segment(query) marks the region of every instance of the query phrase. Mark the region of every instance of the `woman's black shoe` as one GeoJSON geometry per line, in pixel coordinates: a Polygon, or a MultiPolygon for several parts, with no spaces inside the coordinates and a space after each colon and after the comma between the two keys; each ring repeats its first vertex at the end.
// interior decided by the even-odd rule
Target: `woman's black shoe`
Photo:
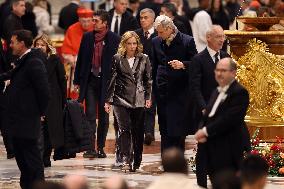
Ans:
{"type": "Polygon", "coordinates": [[[137,169],[139,169],[139,166],[134,166],[136,165],[132,166],[131,167],[129,171],[132,172],[136,172],[137,169]]]}

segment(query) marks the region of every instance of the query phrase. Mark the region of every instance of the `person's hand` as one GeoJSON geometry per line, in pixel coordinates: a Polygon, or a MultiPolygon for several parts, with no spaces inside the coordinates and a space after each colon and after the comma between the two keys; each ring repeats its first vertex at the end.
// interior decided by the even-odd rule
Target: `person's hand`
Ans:
{"type": "Polygon", "coordinates": [[[43,122],[45,120],[45,116],[41,116],[41,121],[43,122]]]}
{"type": "Polygon", "coordinates": [[[109,103],[105,103],[104,107],[106,112],[109,113],[110,113],[111,109],[111,105],[109,103]]]}
{"type": "Polygon", "coordinates": [[[6,80],[5,83],[5,85],[6,87],[10,85],[10,80],[6,80]]]}
{"type": "Polygon", "coordinates": [[[180,61],[176,60],[171,60],[173,61],[169,61],[168,64],[174,69],[185,69],[185,68],[184,64],[180,61]]]}
{"type": "Polygon", "coordinates": [[[199,129],[195,134],[195,136],[194,136],[196,140],[200,143],[205,143],[207,141],[207,137],[205,133],[202,129],[199,129]]]}
{"type": "Polygon", "coordinates": [[[206,111],[206,109],[203,109],[202,112],[203,115],[205,115],[206,111]]]}
{"type": "Polygon", "coordinates": [[[146,108],[150,108],[152,104],[151,100],[146,100],[145,105],[146,108]]]}
{"type": "Polygon", "coordinates": [[[11,65],[13,69],[16,67],[15,63],[13,62],[12,61],[11,65]]]}
{"type": "Polygon", "coordinates": [[[75,67],[76,57],[76,56],[69,54],[62,54],[63,58],[65,63],[69,64],[73,67],[75,67]]]}

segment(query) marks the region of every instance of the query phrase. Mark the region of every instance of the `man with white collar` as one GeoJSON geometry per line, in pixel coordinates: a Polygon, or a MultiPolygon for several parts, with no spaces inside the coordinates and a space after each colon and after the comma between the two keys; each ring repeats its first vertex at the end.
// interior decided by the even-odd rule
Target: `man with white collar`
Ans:
{"type": "MultiPolygon", "coordinates": [[[[148,55],[151,61],[152,43],[152,39],[157,36],[157,34],[154,29],[155,13],[152,9],[148,8],[147,8],[140,10],[140,22],[141,28],[140,28],[136,30],[135,31],[139,37],[143,46],[143,53],[148,55]]],[[[145,137],[144,142],[146,145],[150,145],[154,139],[154,129],[155,123],[156,107],[156,103],[154,95],[152,95],[152,104],[151,108],[146,109],[145,112],[145,124],[144,122],[145,130],[145,137]]],[[[153,83],[153,90],[155,90],[155,83],[153,83]]],[[[156,78],[154,72],[152,78],[156,78]]],[[[155,70],[157,69],[152,69],[155,70]]]]}
{"type": "Polygon", "coordinates": [[[205,111],[205,108],[208,103],[211,94],[218,85],[214,75],[214,70],[218,61],[219,60],[226,57],[230,57],[228,53],[221,50],[225,39],[224,31],[220,25],[213,25],[206,33],[207,47],[202,51],[193,57],[191,68],[190,70],[191,72],[190,76],[191,78],[191,83],[194,96],[196,99],[197,104],[198,114],[200,114],[205,111]]]}
{"type": "MultiPolygon", "coordinates": [[[[192,103],[193,101],[192,115],[193,119],[192,120],[193,126],[192,130],[196,132],[196,130],[208,103],[211,95],[218,85],[217,81],[215,79],[214,72],[217,62],[221,59],[229,56],[230,55],[221,50],[225,39],[225,35],[223,30],[221,26],[217,25],[213,25],[206,33],[207,47],[202,51],[193,57],[190,72],[190,82],[192,94],[192,103]]],[[[196,168],[196,172],[198,183],[202,186],[206,186],[207,176],[206,177],[205,165],[199,162],[206,162],[201,159],[202,155],[202,144],[198,144],[199,152],[196,160],[198,163],[196,168]]]]}
{"type": "Polygon", "coordinates": [[[127,12],[128,0],[114,0],[114,8],[109,11],[110,19],[108,23],[109,23],[109,27],[111,31],[121,36],[127,31],[132,31],[138,29],[138,23],[135,17],[133,17],[131,13],[128,10],[127,12]]]}
{"type": "Polygon", "coordinates": [[[205,163],[207,172],[211,180],[215,174],[224,169],[231,169],[235,171],[239,170],[240,163],[243,157],[244,148],[242,144],[244,139],[244,135],[243,131],[244,125],[244,120],[249,104],[249,95],[247,90],[235,80],[237,69],[236,63],[230,58],[224,58],[217,63],[215,71],[215,78],[219,86],[217,88],[212,94],[207,107],[204,113],[204,119],[200,129],[195,133],[195,138],[199,143],[203,143],[205,147],[203,149],[202,156],[208,157],[202,159],[207,162],[205,163]]]}

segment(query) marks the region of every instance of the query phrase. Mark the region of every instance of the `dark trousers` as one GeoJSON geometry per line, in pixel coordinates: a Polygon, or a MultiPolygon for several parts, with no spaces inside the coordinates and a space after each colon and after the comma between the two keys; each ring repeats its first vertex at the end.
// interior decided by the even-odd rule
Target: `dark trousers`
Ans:
{"type": "Polygon", "coordinates": [[[119,152],[118,157],[125,163],[138,167],[140,166],[142,159],[143,148],[144,134],[144,108],[127,108],[120,106],[113,106],[114,112],[116,117],[118,129],[117,138],[119,152]]]}
{"type": "Polygon", "coordinates": [[[164,99],[159,98],[157,102],[158,102],[157,110],[158,114],[158,120],[161,138],[161,156],[163,152],[163,151],[167,149],[172,147],[176,147],[183,151],[184,153],[185,149],[185,140],[186,136],[172,136],[171,133],[168,132],[167,113],[167,102],[164,97],[164,99]]]}
{"type": "Polygon", "coordinates": [[[149,133],[154,137],[155,118],[156,114],[156,102],[154,97],[152,94],[152,106],[150,108],[146,108],[145,111],[145,115],[144,132],[145,134],[149,133]]]}
{"type": "Polygon", "coordinates": [[[91,74],[90,76],[88,85],[86,93],[86,113],[87,119],[89,122],[93,132],[93,146],[95,150],[96,131],[97,129],[97,147],[98,149],[102,149],[105,147],[105,143],[109,125],[109,115],[105,112],[104,107],[104,103],[102,103],[100,99],[101,97],[101,79],[100,77],[96,77],[91,74]],[[98,129],[97,126],[96,122],[97,116],[97,109],[98,111],[98,129]]]}
{"type": "Polygon", "coordinates": [[[169,136],[166,134],[162,134],[161,137],[161,153],[162,155],[163,151],[169,148],[174,147],[178,148],[184,152],[185,150],[185,136],[169,136]]]}
{"type": "Polygon", "coordinates": [[[198,143],[197,149],[198,148],[196,156],[196,172],[197,184],[202,187],[207,188],[207,173],[208,173],[207,169],[207,165],[208,159],[207,161],[208,156],[206,152],[206,144],[204,144],[198,143]]]}
{"type": "Polygon", "coordinates": [[[4,144],[7,154],[12,154],[14,153],[12,141],[12,138],[8,128],[9,127],[8,118],[5,108],[6,107],[5,104],[6,100],[9,100],[2,94],[0,94],[0,126],[1,136],[2,134],[4,144]]]}
{"type": "Polygon", "coordinates": [[[13,138],[13,142],[15,157],[16,161],[21,173],[20,181],[20,185],[22,189],[32,189],[32,184],[36,181],[43,181],[44,179],[44,169],[38,146],[38,139],[29,139],[17,138],[13,138]]]}
{"type": "Polygon", "coordinates": [[[120,154],[121,154],[120,150],[118,137],[119,131],[119,129],[116,117],[114,112],[113,110],[113,114],[114,122],[113,122],[115,133],[115,137],[116,141],[115,146],[115,165],[118,166],[122,165],[123,164],[123,160],[121,158],[120,154]]]}
{"type": "Polygon", "coordinates": [[[39,138],[38,143],[39,148],[42,160],[44,164],[48,164],[50,163],[50,159],[52,151],[52,147],[49,136],[47,121],[43,121],[41,127],[41,133],[39,138]]]}
{"type": "MultiPolygon", "coordinates": [[[[7,155],[10,154],[14,154],[12,138],[7,127],[8,126],[5,120],[7,120],[7,117],[3,116],[0,115],[0,129],[3,140],[7,155]]],[[[1,111],[0,113],[1,115],[1,111]]]]}

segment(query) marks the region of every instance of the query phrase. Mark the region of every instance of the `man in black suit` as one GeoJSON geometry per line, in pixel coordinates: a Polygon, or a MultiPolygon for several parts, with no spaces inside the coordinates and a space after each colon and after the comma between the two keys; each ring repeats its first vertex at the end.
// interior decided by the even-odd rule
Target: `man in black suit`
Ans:
{"type": "Polygon", "coordinates": [[[212,94],[207,107],[204,112],[204,121],[201,125],[200,129],[195,133],[195,138],[199,143],[203,143],[205,146],[203,149],[202,155],[207,157],[202,159],[207,162],[205,163],[210,179],[212,179],[216,173],[222,170],[227,169],[239,170],[240,163],[243,157],[243,149],[242,140],[244,139],[243,130],[244,120],[249,103],[249,95],[247,90],[235,80],[237,69],[236,63],[230,58],[224,58],[217,63],[215,71],[215,78],[219,86],[212,94]]]}
{"type": "Polygon", "coordinates": [[[107,26],[108,26],[109,14],[104,10],[97,10],[94,15],[94,31],[88,32],[83,35],[81,42],[75,69],[74,82],[75,88],[80,89],[78,101],[82,103],[85,98],[86,102],[86,116],[93,130],[93,145],[94,150],[85,152],[84,155],[85,158],[95,158],[93,157],[105,158],[106,155],[103,149],[104,147],[109,124],[109,115],[105,113],[104,108],[106,85],[110,75],[112,58],[116,52],[121,38],[116,34],[110,31],[107,26]],[[95,151],[96,130],[97,106],[98,108],[98,121],[97,146],[98,152],[95,151]]]}
{"type": "Polygon", "coordinates": [[[77,22],[78,22],[78,18],[77,11],[79,7],[80,0],[73,0],[66,6],[62,8],[59,14],[59,17],[58,26],[66,31],[68,28],[68,27],[77,22]]]}
{"type": "Polygon", "coordinates": [[[190,72],[190,77],[193,96],[195,100],[196,104],[195,120],[197,116],[198,120],[196,120],[199,123],[206,106],[208,103],[210,96],[214,90],[218,85],[217,81],[215,80],[214,71],[217,63],[221,58],[229,57],[228,53],[221,50],[223,44],[225,39],[225,35],[223,30],[221,26],[217,25],[213,25],[210,29],[206,34],[207,46],[204,50],[193,57],[190,72]]]}
{"type": "MultiPolygon", "coordinates": [[[[207,46],[204,50],[193,57],[190,72],[190,81],[192,92],[192,102],[194,103],[192,111],[192,122],[194,122],[192,130],[195,132],[201,119],[209,100],[210,96],[215,89],[219,85],[215,79],[214,72],[217,63],[221,58],[230,57],[227,53],[221,50],[225,39],[225,35],[223,30],[221,26],[217,25],[213,25],[210,29],[206,34],[207,46]]],[[[206,162],[200,158],[202,158],[202,150],[203,144],[198,144],[199,151],[198,152],[196,162],[197,160],[196,172],[198,184],[201,186],[207,186],[207,176],[205,168],[206,166],[200,162],[206,162]]]]}
{"type": "Polygon", "coordinates": [[[25,1],[23,0],[11,0],[12,10],[10,14],[5,20],[3,26],[3,33],[2,35],[5,40],[7,44],[8,49],[6,57],[7,57],[7,63],[10,64],[15,60],[15,58],[12,54],[12,49],[11,51],[10,44],[11,36],[12,32],[18,30],[23,29],[23,26],[21,18],[25,13],[25,1]]]}
{"type": "Polygon", "coordinates": [[[44,116],[48,103],[49,94],[47,73],[44,64],[39,57],[40,50],[36,49],[30,49],[33,41],[32,34],[30,31],[24,30],[17,30],[12,33],[11,41],[10,45],[14,55],[18,56],[16,67],[10,74],[10,78],[11,82],[7,91],[9,99],[7,107],[10,134],[11,132],[16,161],[21,172],[20,184],[23,189],[31,189],[33,182],[37,181],[44,180],[44,170],[38,146],[38,140],[40,132],[40,121],[42,116],[44,116]]]}
{"type": "Polygon", "coordinates": [[[114,9],[113,9],[109,11],[109,15],[110,15],[108,24],[111,31],[121,36],[122,35],[127,31],[132,31],[138,29],[139,27],[138,23],[135,17],[133,17],[131,13],[128,11],[127,10],[128,0],[114,0],[114,9]]]}
{"type": "MultiPolygon", "coordinates": [[[[151,62],[152,46],[152,39],[157,36],[157,34],[154,29],[155,12],[151,9],[147,8],[140,10],[140,22],[141,28],[140,28],[136,30],[135,31],[139,37],[141,42],[143,46],[143,53],[148,55],[151,62]]],[[[156,103],[155,98],[153,92],[152,95],[152,106],[149,108],[145,110],[145,118],[144,129],[145,137],[144,142],[146,145],[150,145],[154,139],[154,129],[155,123],[156,107],[156,103]]],[[[153,73],[151,78],[155,78],[155,73],[153,73]]],[[[153,84],[153,91],[154,89],[155,88],[153,84]]]]}
{"type": "Polygon", "coordinates": [[[159,15],[155,21],[154,26],[157,31],[158,36],[152,40],[153,50],[153,55],[152,60],[154,69],[157,68],[156,73],[156,93],[158,119],[161,137],[161,151],[165,150],[166,148],[175,147],[179,148],[184,151],[185,149],[185,139],[189,132],[189,127],[190,123],[188,118],[189,110],[188,97],[189,99],[189,90],[188,69],[192,58],[197,52],[194,40],[192,37],[178,31],[172,20],[168,17],[164,15],[159,15]]]}

